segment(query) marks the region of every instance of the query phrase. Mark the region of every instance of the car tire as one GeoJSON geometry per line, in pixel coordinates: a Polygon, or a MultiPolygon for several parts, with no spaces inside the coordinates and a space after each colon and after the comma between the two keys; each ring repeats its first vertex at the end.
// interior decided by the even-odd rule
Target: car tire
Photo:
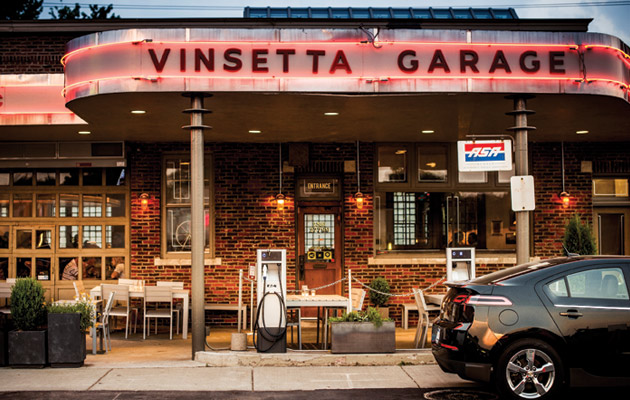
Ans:
{"type": "Polygon", "coordinates": [[[560,356],[548,343],[538,339],[521,339],[508,346],[499,357],[494,374],[495,383],[502,399],[535,399],[540,400],[552,398],[558,394],[564,387],[564,369],[560,356]]]}

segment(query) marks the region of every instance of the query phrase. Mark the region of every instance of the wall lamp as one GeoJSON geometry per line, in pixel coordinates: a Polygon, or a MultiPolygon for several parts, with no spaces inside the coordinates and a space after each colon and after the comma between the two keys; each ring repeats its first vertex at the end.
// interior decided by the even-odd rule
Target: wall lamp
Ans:
{"type": "Polygon", "coordinates": [[[147,193],[143,193],[139,195],[141,206],[144,210],[145,209],[148,207],[149,200],[149,196],[147,193]]]}
{"type": "Polygon", "coordinates": [[[565,209],[569,207],[570,203],[570,196],[568,192],[564,191],[563,191],[559,194],[560,200],[561,198],[562,207],[565,209]]]}

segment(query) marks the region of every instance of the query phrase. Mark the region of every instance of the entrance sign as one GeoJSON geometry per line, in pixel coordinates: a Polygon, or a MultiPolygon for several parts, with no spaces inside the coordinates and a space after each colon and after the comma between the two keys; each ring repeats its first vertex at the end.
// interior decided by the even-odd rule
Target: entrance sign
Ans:
{"type": "Polygon", "coordinates": [[[511,197],[512,211],[516,212],[521,211],[533,211],[535,208],[535,200],[534,181],[533,176],[527,175],[529,176],[512,176],[510,180],[511,188],[511,197]]]}
{"type": "Polygon", "coordinates": [[[480,141],[458,141],[458,165],[459,171],[510,171],[512,168],[512,146],[510,140],[484,140],[480,141]]]}

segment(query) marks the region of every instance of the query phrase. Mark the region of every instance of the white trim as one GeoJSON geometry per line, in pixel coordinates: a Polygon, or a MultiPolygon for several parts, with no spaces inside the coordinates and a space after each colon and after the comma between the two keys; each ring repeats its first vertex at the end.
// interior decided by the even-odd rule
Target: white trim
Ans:
{"type": "MultiPolygon", "coordinates": [[[[191,258],[166,258],[154,257],[154,266],[191,266],[191,258]]],[[[220,258],[204,258],[204,266],[217,265],[221,265],[222,259],[220,258]]]]}
{"type": "MultiPolygon", "coordinates": [[[[595,309],[616,310],[630,310],[630,307],[619,307],[599,306],[594,306],[574,305],[554,304],[555,307],[579,308],[595,309]]],[[[611,300],[609,299],[601,299],[604,300],[611,300]]]]}

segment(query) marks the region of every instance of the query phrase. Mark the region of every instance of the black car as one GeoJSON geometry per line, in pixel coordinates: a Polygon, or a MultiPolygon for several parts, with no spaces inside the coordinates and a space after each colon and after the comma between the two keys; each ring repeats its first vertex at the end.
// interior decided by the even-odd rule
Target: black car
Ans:
{"type": "Polygon", "coordinates": [[[538,399],[553,397],[567,384],[573,386],[630,385],[630,257],[616,256],[578,256],[524,264],[489,274],[471,281],[459,283],[446,283],[450,288],[442,303],[439,318],[434,322],[432,336],[432,352],[443,371],[455,373],[465,379],[495,383],[503,398],[538,399]]]}

